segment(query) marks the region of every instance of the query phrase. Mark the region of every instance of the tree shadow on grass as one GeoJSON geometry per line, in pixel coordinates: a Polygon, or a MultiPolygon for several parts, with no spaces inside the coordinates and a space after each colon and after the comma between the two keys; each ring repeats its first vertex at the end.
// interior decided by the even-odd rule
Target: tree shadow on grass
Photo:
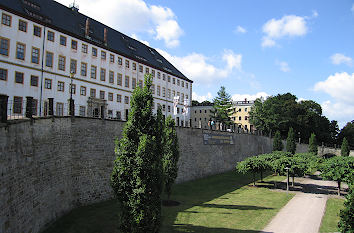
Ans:
{"type": "Polygon", "coordinates": [[[181,232],[200,233],[257,233],[260,231],[248,230],[233,229],[221,228],[215,228],[211,227],[211,228],[208,227],[198,226],[187,224],[176,224],[174,225],[173,226],[173,230],[176,232],[181,232]]]}
{"type": "Polygon", "coordinates": [[[228,205],[210,204],[203,204],[199,206],[205,207],[216,208],[232,209],[245,210],[255,210],[268,209],[272,209],[274,208],[270,208],[258,206],[240,205],[228,205]]]}

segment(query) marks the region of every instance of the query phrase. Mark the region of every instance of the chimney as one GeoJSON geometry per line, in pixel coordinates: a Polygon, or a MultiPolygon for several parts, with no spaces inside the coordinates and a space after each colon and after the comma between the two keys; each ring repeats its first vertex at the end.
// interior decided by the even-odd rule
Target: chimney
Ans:
{"type": "Polygon", "coordinates": [[[107,44],[107,28],[104,28],[104,42],[106,46],[107,44]]]}
{"type": "Polygon", "coordinates": [[[89,18],[86,19],[85,32],[85,36],[86,38],[89,37],[89,18]]]}
{"type": "Polygon", "coordinates": [[[247,98],[245,98],[245,103],[247,103],[247,98]]]}

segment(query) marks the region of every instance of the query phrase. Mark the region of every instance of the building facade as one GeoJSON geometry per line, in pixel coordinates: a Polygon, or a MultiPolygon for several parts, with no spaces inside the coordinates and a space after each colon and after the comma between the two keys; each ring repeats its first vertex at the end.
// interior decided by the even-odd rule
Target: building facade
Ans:
{"type": "Polygon", "coordinates": [[[190,110],[183,116],[184,101],[191,102],[192,92],[192,81],[186,77],[154,49],[80,13],[76,7],[66,7],[52,0],[1,0],[0,5],[1,22],[0,27],[0,94],[8,96],[12,114],[23,114],[24,108],[24,101],[27,96],[33,97],[34,105],[33,111],[36,116],[44,116],[48,114],[48,98],[54,98],[54,115],[65,115],[68,110],[68,105],[71,94],[75,104],[75,115],[84,116],[99,116],[102,110],[108,117],[126,120],[129,112],[131,95],[135,88],[144,86],[144,74],[151,74],[153,78],[152,90],[154,98],[154,112],[160,105],[165,116],[173,114],[173,100],[175,96],[179,96],[176,119],[178,125],[185,125],[190,119],[190,110]]]}
{"type": "Polygon", "coordinates": [[[246,99],[243,101],[233,101],[232,114],[231,119],[236,125],[237,123],[238,128],[242,129],[246,131],[252,131],[252,133],[255,129],[253,125],[249,123],[249,112],[251,109],[254,103],[254,101],[250,101],[246,99]]]}
{"type": "Polygon", "coordinates": [[[192,106],[191,109],[191,124],[193,128],[198,128],[209,129],[210,127],[209,122],[212,118],[212,116],[211,118],[213,106],[211,105],[209,106],[192,106]]]}

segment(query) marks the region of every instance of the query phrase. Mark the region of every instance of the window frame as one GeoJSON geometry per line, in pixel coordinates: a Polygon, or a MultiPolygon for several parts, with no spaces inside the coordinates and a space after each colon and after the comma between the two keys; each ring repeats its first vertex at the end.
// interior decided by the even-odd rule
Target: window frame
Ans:
{"type": "Polygon", "coordinates": [[[32,47],[31,52],[31,63],[35,64],[39,64],[40,58],[40,49],[35,47],[32,47]],[[37,57],[35,56],[34,55],[34,51],[37,51],[37,57]],[[34,61],[35,58],[37,58],[37,61],[34,61]]]}
{"type": "Polygon", "coordinates": [[[97,66],[93,65],[91,65],[90,72],[90,78],[95,79],[97,79],[97,66]],[[94,73],[94,78],[93,76],[94,73]],[[96,72],[93,72],[94,71],[96,72]]]}
{"type": "Polygon", "coordinates": [[[50,52],[51,51],[46,51],[45,66],[48,67],[53,68],[54,58],[54,53],[50,52]],[[48,65],[48,55],[52,56],[51,57],[51,64],[48,65]]]}
{"type": "Polygon", "coordinates": [[[16,45],[16,59],[17,59],[25,61],[26,53],[26,44],[19,42],[17,42],[16,45]],[[19,57],[19,46],[23,46],[23,50],[22,54],[23,58],[19,57]]]}
{"type": "Polygon", "coordinates": [[[6,54],[0,53],[0,55],[8,57],[9,56],[10,46],[10,39],[4,37],[0,37],[0,46],[1,46],[3,45],[2,41],[7,41],[6,44],[7,42],[6,46],[7,44],[7,48],[3,48],[0,47],[0,51],[4,51],[2,50],[4,49],[5,52],[6,50],[6,54]]]}
{"type": "Polygon", "coordinates": [[[58,55],[58,70],[63,71],[67,70],[66,69],[66,57],[61,55],[58,55]],[[61,58],[63,58],[63,64],[60,63],[62,63],[61,60],[62,62],[61,58]],[[63,66],[63,69],[60,68],[63,66]]]}
{"type": "Polygon", "coordinates": [[[27,32],[28,24],[28,22],[21,19],[19,19],[18,28],[18,30],[23,32],[27,32]]]}
{"type": "Polygon", "coordinates": [[[58,81],[57,86],[57,91],[60,92],[64,92],[65,90],[65,82],[61,81],[58,81]]]}
{"type": "Polygon", "coordinates": [[[34,36],[41,37],[42,33],[40,32],[42,32],[42,28],[40,26],[34,25],[33,26],[33,34],[34,36]]]}
{"type": "Polygon", "coordinates": [[[11,27],[12,21],[12,16],[3,12],[2,13],[1,24],[7,26],[11,27]],[[5,16],[6,18],[3,17],[5,16]],[[5,23],[4,21],[5,19],[5,23]],[[8,24],[7,22],[8,20],[8,24]]]}
{"type": "Polygon", "coordinates": [[[13,99],[13,113],[16,114],[22,114],[23,110],[22,107],[23,109],[23,97],[19,96],[14,96],[13,99]],[[19,106],[16,106],[14,105],[19,104],[19,106]],[[17,111],[18,108],[21,111],[17,111]]]}
{"type": "Polygon", "coordinates": [[[72,49],[77,51],[78,45],[78,41],[73,39],[71,39],[71,49],[72,49]]]}
{"type": "Polygon", "coordinates": [[[4,76],[2,75],[0,75],[0,80],[3,81],[7,81],[8,79],[8,70],[3,68],[0,68],[0,72],[1,70],[0,74],[4,74],[5,78],[6,79],[1,78],[4,76]]]}
{"type": "Polygon", "coordinates": [[[30,86],[37,87],[38,87],[39,83],[39,76],[33,75],[32,75],[30,77],[30,86]]]}
{"type": "Polygon", "coordinates": [[[14,82],[17,84],[24,84],[24,74],[23,72],[15,71],[14,82]],[[22,79],[21,80],[19,83],[18,78],[22,79]],[[17,75],[22,75],[20,76],[17,75]]]}
{"type": "Polygon", "coordinates": [[[87,63],[83,62],[81,62],[80,71],[80,75],[84,77],[87,77],[87,63]]]}
{"type": "Polygon", "coordinates": [[[45,89],[52,90],[52,79],[46,78],[45,77],[44,87],[45,89]]]}
{"type": "Polygon", "coordinates": [[[47,36],[47,40],[53,42],[55,41],[55,32],[48,30],[47,36]]]}
{"type": "Polygon", "coordinates": [[[86,88],[87,90],[86,86],[80,86],[80,96],[86,96],[86,88]]]}
{"type": "Polygon", "coordinates": [[[62,35],[60,35],[60,40],[59,41],[60,45],[65,46],[66,46],[67,42],[67,37],[66,37],[62,35]]]}

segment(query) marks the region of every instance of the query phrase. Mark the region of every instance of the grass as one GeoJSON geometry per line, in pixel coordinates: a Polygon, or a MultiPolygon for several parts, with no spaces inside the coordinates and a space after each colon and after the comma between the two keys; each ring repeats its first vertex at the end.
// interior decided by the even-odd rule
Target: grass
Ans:
{"type": "MultiPolygon", "coordinates": [[[[221,174],[212,176],[198,180],[175,185],[171,199],[178,201],[181,205],[173,207],[163,207],[162,212],[163,218],[160,232],[164,233],[175,232],[218,232],[222,233],[237,232],[257,232],[265,227],[272,218],[294,195],[281,192],[274,192],[266,188],[253,187],[248,185],[252,182],[252,176],[249,174],[245,175],[237,174],[234,171],[221,174]]],[[[119,207],[116,201],[113,200],[78,208],[61,218],[43,233],[98,233],[105,232],[118,233],[118,215],[119,207]]],[[[265,179],[265,186],[275,180],[279,181],[285,178],[269,176],[265,179]]]]}
{"type": "Polygon", "coordinates": [[[340,219],[339,215],[340,211],[344,206],[344,199],[332,198],[330,198],[327,200],[325,213],[322,219],[320,230],[320,232],[339,232],[338,227],[338,223],[340,219]]]}

